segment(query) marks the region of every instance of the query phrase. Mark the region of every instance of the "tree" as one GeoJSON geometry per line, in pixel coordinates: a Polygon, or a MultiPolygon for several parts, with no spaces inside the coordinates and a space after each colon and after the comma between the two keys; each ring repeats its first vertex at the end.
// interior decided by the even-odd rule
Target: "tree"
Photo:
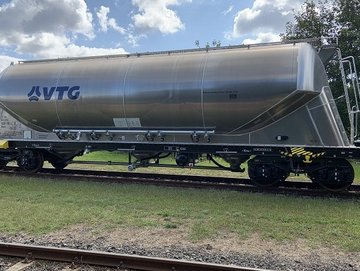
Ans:
{"type": "MultiPolygon", "coordinates": [[[[360,2],[356,0],[326,0],[316,3],[311,0],[306,0],[303,5],[300,11],[294,13],[294,22],[288,22],[286,25],[286,32],[280,36],[286,40],[327,37],[335,35],[338,37],[339,47],[343,56],[355,56],[357,71],[360,72],[360,35],[357,30],[360,29],[360,2]]],[[[329,78],[330,86],[333,92],[334,97],[337,101],[338,108],[346,129],[349,130],[349,120],[345,100],[340,98],[343,97],[343,85],[338,62],[335,60],[329,62],[326,67],[329,78]]],[[[354,90],[350,86],[350,91],[354,90]]]]}
{"type": "Polygon", "coordinates": [[[336,0],[337,5],[335,11],[338,15],[337,16],[336,21],[338,25],[339,39],[339,44],[342,51],[348,55],[354,55],[357,59],[357,65],[358,71],[360,66],[360,35],[359,31],[360,27],[360,2],[353,0],[336,0]]]}
{"type": "Polygon", "coordinates": [[[329,0],[321,1],[317,4],[312,0],[305,0],[304,4],[299,12],[294,13],[294,22],[288,22],[286,25],[286,32],[281,35],[284,40],[302,39],[311,38],[316,38],[333,36],[335,32],[339,39],[339,47],[344,55],[351,55],[357,58],[357,67],[359,72],[360,66],[360,36],[359,32],[360,26],[360,1],[352,0],[329,0]]]}
{"type": "Polygon", "coordinates": [[[304,39],[309,38],[326,36],[329,32],[334,26],[334,16],[331,12],[327,1],[320,2],[317,6],[314,1],[306,0],[302,6],[300,11],[294,14],[294,22],[288,22],[286,25],[286,32],[280,36],[284,39],[290,40],[295,39],[304,39]]]}

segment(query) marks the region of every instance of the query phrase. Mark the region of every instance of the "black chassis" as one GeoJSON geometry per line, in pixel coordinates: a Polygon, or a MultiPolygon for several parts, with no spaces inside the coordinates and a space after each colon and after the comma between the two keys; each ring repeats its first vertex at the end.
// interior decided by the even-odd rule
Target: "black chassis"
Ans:
{"type": "Polygon", "coordinates": [[[181,144],[177,143],[160,143],[154,142],[150,143],[146,142],[139,143],[129,142],[121,142],[109,141],[105,142],[87,141],[42,141],[20,140],[8,140],[9,148],[5,150],[1,150],[1,153],[25,149],[39,150],[61,152],[74,150],[102,151],[100,150],[114,151],[137,152],[167,153],[171,152],[176,153],[201,153],[218,155],[259,156],[276,156],[284,158],[303,159],[305,163],[311,163],[311,161],[320,158],[333,158],[356,159],[360,159],[360,147],[351,146],[349,147],[303,146],[293,146],[261,145],[257,146],[251,145],[222,144],[190,143],[181,144]]]}

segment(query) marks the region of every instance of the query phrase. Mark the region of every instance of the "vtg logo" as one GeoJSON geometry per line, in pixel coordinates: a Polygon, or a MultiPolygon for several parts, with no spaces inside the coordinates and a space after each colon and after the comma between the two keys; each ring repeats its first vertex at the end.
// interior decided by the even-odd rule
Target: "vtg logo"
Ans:
{"type": "Polygon", "coordinates": [[[39,101],[40,98],[43,93],[44,100],[51,100],[51,99],[55,94],[55,99],[59,100],[63,100],[64,99],[64,95],[67,95],[68,99],[73,100],[75,100],[79,98],[80,94],[80,86],[73,86],[71,87],[67,86],[47,87],[33,86],[29,93],[26,95],[29,97],[29,101],[39,101]]]}

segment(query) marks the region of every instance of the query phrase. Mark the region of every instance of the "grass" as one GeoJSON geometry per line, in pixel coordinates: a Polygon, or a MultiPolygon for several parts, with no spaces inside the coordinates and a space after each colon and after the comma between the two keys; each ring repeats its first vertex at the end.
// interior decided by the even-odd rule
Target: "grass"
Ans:
{"type": "Polygon", "coordinates": [[[353,161],[352,163],[354,170],[355,174],[355,178],[354,183],[359,184],[360,184],[360,162],[357,162],[353,161]]]}
{"type": "Polygon", "coordinates": [[[266,240],[285,241],[305,240],[316,246],[335,246],[345,251],[360,251],[360,201],[348,201],[333,199],[296,198],[288,196],[253,194],[225,191],[198,190],[149,186],[105,184],[87,182],[77,183],[14,177],[2,177],[0,181],[0,233],[5,234],[25,233],[39,235],[78,225],[82,225],[105,230],[120,228],[132,228],[145,229],[162,228],[169,231],[175,231],[180,228],[186,232],[188,240],[195,242],[209,238],[216,238],[221,233],[231,233],[241,241],[255,234],[266,240]]]}
{"type": "Polygon", "coordinates": [[[93,152],[87,153],[82,156],[76,157],[75,160],[84,161],[103,161],[122,162],[127,162],[128,160],[128,156],[126,153],[118,152],[100,151],[96,151],[98,152],[93,152]]]}

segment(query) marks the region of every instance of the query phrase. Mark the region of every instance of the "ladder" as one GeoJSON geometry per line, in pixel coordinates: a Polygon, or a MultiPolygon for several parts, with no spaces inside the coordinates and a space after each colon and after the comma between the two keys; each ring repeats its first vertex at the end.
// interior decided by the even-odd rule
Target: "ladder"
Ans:
{"type": "Polygon", "coordinates": [[[350,124],[350,143],[354,145],[354,141],[358,136],[358,121],[359,117],[358,116],[360,112],[359,106],[360,92],[360,85],[356,65],[354,56],[342,57],[341,50],[337,48],[337,53],[339,61],[339,66],[341,74],[344,91],[344,93],[350,124]],[[349,92],[351,88],[352,92],[349,92]]]}

